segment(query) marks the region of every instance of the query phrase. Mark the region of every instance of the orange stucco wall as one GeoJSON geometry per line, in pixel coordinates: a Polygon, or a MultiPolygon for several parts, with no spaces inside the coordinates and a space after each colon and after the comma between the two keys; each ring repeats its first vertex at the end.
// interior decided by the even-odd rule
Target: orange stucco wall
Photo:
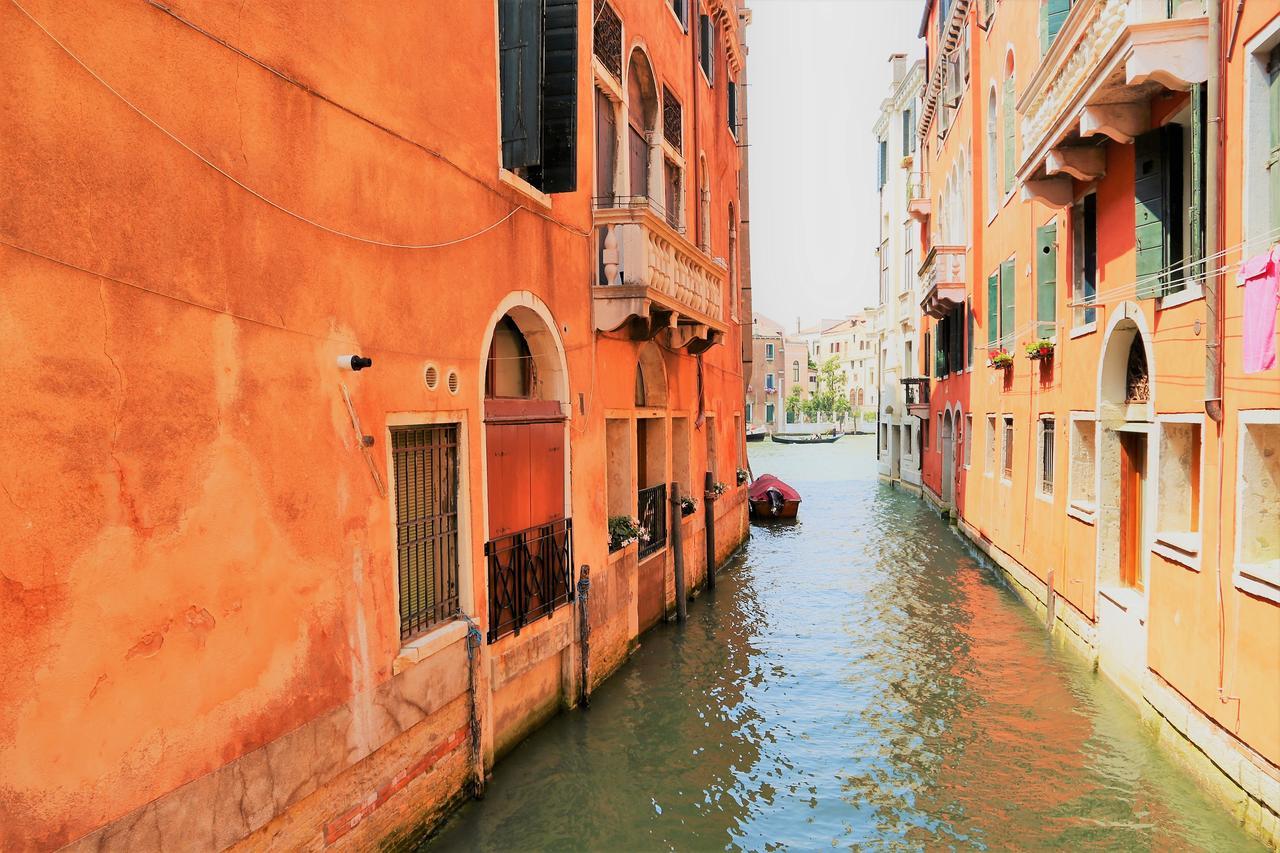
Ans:
{"type": "MultiPolygon", "coordinates": [[[[222,795],[202,782],[260,755],[270,766],[262,814],[226,821],[223,836],[162,835],[170,845],[223,846],[256,831],[286,846],[317,831],[413,762],[389,745],[407,737],[442,757],[422,772],[423,808],[399,808],[366,823],[365,839],[454,798],[468,773],[465,742],[452,738],[467,680],[461,633],[414,668],[401,650],[386,445],[389,423],[438,419],[461,424],[463,608],[486,626],[483,372],[488,333],[511,294],[546,311],[564,353],[575,563],[591,565],[600,592],[628,584],[606,558],[604,411],[632,405],[637,344],[599,339],[593,329],[591,3],[579,3],[578,190],[539,201],[500,178],[495,5],[460,0],[367,13],[341,4],[275,3],[82,4],[35,0],[23,6],[117,94],[113,94],[12,4],[1,9],[0,164],[10,191],[0,195],[0,329],[9,346],[0,405],[19,450],[0,459],[6,516],[0,527],[0,632],[10,640],[0,674],[0,847],[43,848],[118,830],[112,822],[180,795],[212,808],[222,795]],[[340,353],[369,355],[375,366],[356,375],[334,367],[340,353]],[[344,398],[344,387],[373,448],[363,452],[344,398]],[[435,697],[403,715],[388,702],[435,697]],[[423,384],[428,363],[442,374],[435,391],[423,384]]],[[[565,610],[551,627],[569,640],[524,633],[482,648],[478,665],[486,760],[555,704],[572,701],[577,612],[565,610]]],[[[711,167],[711,254],[728,253],[728,202],[738,200],[736,143],[727,129],[723,92],[693,77],[690,42],[660,3],[618,2],[628,45],[644,43],[662,79],[686,104],[688,140],[698,91],[697,139],[711,167]]],[[[717,468],[728,483],[740,456],[733,425],[743,399],[740,332],[735,326],[705,357],[705,401],[719,435],[717,468]]],[[[697,408],[694,358],[667,354],[672,410],[697,408]]],[[[593,648],[593,676],[602,678],[625,657],[628,634],[593,648]]],[[[607,625],[635,596],[598,596],[591,621],[607,625]]]]}
{"type": "MultiPolygon", "coordinates": [[[[974,369],[933,384],[929,445],[925,453],[924,480],[939,495],[942,455],[937,449],[937,413],[957,404],[974,417],[971,467],[961,472],[957,511],[972,529],[1044,582],[1052,569],[1056,593],[1090,625],[1099,625],[1098,522],[1083,521],[1067,512],[1071,413],[1094,413],[1098,407],[1099,363],[1115,311],[1136,311],[1154,354],[1149,364],[1154,415],[1204,413],[1205,309],[1203,298],[1165,309],[1135,296],[1134,146],[1107,142],[1106,174],[1091,185],[1075,181],[1076,198],[1091,187],[1097,190],[1099,301],[1096,330],[1070,336],[1073,241],[1070,211],[1022,199],[1017,192],[992,212],[986,202],[987,91],[995,80],[998,100],[1009,51],[1016,58],[1016,91],[1020,97],[1040,59],[1036,3],[999,3],[988,33],[975,26],[982,4],[970,5],[971,78],[947,137],[939,141],[935,125],[926,132],[936,219],[942,182],[961,147],[968,147],[971,162],[968,285],[976,313],[974,369]],[[1035,229],[1053,220],[1058,226],[1057,309],[1058,345],[1051,365],[1039,366],[1022,355],[1035,315],[1035,229]],[[1009,256],[1015,257],[1016,303],[1014,366],[1007,378],[986,367],[986,278],[1009,256]],[[1001,478],[998,439],[994,472],[987,469],[987,414],[1014,416],[1014,463],[1011,483],[1001,478]],[[1041,414],[1056,417],[1055,489],[1051,496],[1038,495],[1035,427],[1041,414]]],[[[1223,277],[1225,418],[1220,427],[1207,417],[1202,420],[1201,537],[1198,568],[1151,553],[1147,579],[1144,666],[1275,769],[1280,762],[1280,722],[1275,664],[1280,654],[1280,604],[1238,588],[1233,581],[1240,409],[1280,409],[1280,379],[1275,370],[1247,376],[1241,370],[1242,291],[1234,283],[1237,248],[1223,277]]],[[[1237,47],[1225,69],[1221,247],[1238,247],[1242,239],[1243,45],[1277,16],[1274,4],[1246,0],[1238,26],[1237,47]]],[[[1152,126],[1165,121],[1186,104],[1186,94],[1172,93],[1152,99],[1152,126]]],[[[936,7],[927,25],[931,61],[937,47],[936,7]]],[[[1224,30],[1231,30],[1236,3],[1223,3],[1224,30]]],[[[1155,428],[1147,440],[1159,443],[1155,428]]]]}

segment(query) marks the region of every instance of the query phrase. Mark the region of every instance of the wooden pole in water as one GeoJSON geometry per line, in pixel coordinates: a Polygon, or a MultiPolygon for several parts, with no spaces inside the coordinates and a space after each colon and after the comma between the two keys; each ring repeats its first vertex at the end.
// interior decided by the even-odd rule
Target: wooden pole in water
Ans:
{"type": "Polygon", "coordinates": [[[716,550],[715,545],[715,515],[714,510],[715,498],[713,490],[714,484],[712,471],[705,472],[704,485],[705,535],[706,547],[706,589],[715,589],[716,550]]]}
{"type": "Polygon", "coordinates": [[[682,507],[678,484],[673,482],[670,486],[670,522],[669,526],[671,543],[674,554],[674,577],[676,614],[678,623],[685,622],[687,615],[682,537],[682,507]]]}

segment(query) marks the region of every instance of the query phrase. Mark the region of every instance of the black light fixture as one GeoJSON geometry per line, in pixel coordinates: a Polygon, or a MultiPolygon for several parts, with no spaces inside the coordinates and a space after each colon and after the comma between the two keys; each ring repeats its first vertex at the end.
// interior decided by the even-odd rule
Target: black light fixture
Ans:
{"type": "Polygon", "coordinates": [[[340,369],[349,370],[356,372],[372,366],[372,359],[355,354],[339,355],[336,361],[340,369]]]}

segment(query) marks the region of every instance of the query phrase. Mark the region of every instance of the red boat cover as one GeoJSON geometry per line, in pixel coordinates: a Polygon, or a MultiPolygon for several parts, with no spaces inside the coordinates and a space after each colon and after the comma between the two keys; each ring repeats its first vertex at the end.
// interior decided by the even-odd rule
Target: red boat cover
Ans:
{"type": "Polygon", "coordinates": [[[749,487],[749,499],[754,501],[764,499],[769,490],[777,490],[786,501],[795,501],[799,502],[801,498],[799,493],[791,487],[773,475],[765,474],[755,479],[749,487]]]}

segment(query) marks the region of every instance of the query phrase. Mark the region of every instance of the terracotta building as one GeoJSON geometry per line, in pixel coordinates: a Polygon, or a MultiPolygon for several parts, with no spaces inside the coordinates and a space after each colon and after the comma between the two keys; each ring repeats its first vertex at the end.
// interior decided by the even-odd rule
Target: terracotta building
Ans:
{"type": "Polygon", "coordinates": [[[1280,786],[1280,373],[1274,365],[1276,245],[1280,223],[1280,10],[1263,0],[1040,0],[932,0],[925,4],[920,36],[927,40],[927,81],[917,130],[927,183],[910,205],[926,223],[920,269],[925,347],[911,384],[910,410],[925,418],[924,491],[1047,618],[1054,631],[1090,655],[1172,745],[1200,769],[1248,827],[1276,844],[1280,786]]]}
{"type": "Polygon", "coordinates": [[[742,435],[750,356],[744,28],[750,16],[737,0],[516,0],[389,6],[373,16],[342,3],[178,3],[83,7],[49,1],[0,8],[3,199],[0,203],[4,413],[15,442],[0,464],[5,504],[0,631],[8,640],[0,677],[0,848],[165,849],[362,847],[428,827],[477,788],[504,752],[553,713],[574,704],[625,660],[643,629],[668,616],[746,536],[742,435]],[[645,535],[610,537],[610,518],[635,516],[645,535]],[[682,518],[678,497],[696,497],[697,512],[682,518]]]}

